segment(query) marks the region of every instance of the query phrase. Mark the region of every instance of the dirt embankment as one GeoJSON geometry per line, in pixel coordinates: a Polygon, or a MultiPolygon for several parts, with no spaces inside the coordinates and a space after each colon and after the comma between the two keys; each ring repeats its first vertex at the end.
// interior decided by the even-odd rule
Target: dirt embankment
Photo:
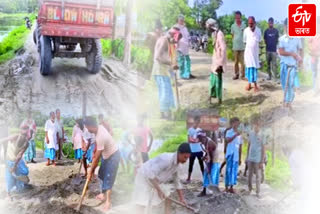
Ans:
{"type": "Polygon", "coordinates": [[[39,71],[38,53],[30,35],[26,42],[24,50],[19,51],[16,58],[9,62],[1,66],[0,71],[1,78],[0,83],[0,116],[10,119],[11,113],[25,111],[29,109],[47,114],[56,108],[60,108],[64,115],[73,116],[81,115],[82,99],[83,92],[87,93],[87,110],[88,114],[96,114],[102,112],[121,115],[128,117],[136,111],[137,92],[139,91],[138,77],[137,73],[124,67],[120,61],[109,59],[104,59],[102,68],[99,74],[93,75],[89,74],[85,64],[84,59],[67,59],[55,58],[52,62],[52,68],[53,74],[49,76],[42,76],[39,71]]]}

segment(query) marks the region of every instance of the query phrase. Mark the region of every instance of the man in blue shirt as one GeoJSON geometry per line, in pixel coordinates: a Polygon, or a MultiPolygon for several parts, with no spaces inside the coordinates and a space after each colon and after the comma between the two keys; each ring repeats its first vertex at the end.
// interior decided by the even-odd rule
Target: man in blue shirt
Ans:
{"type": "Polygon", "coordinates": [[[277,78],[277,45],[279,37],[279,33],[277,29],[275,28],[274,27],[274,20],[271,16],[268,21],[269,27],[264,33],[264,39],[266,46],[266,59],[268,67],[268,76],[269,74],[268,80],[271,80],[272,77],[272,72],[274,77],[275,78],[277,78]]]}
{"type": "Polygon", "coordinates": [[[294,38],[290,37],[287,33],[287,18],[285,21],[285,34],[279,38],[279,44],[280,66],[280,75],[281,83],[284,93],[284,100],[283,104],[285,108],[292,110],[292,103],[294,99],[295,95],[295,82],[297,78],[297,70],[298,66],[302,61],[302,46],[300,38],[294,38]]]}
{"type": "Polygon", "coordinates": [[[191,179],[191,176],[193,169],[194,162],[197,157],[199,163],[202,174],[204,173],[204,166],[202,158],[203,158],[203,150],[201,144],[201,143],[198,138],[198,134],[201,130],[199,127],[200,122],[200,118],[199,116],[195,116],[193,125],[188,131],[188,141],[190,145],[191,151],[192,152],[189,161],[189,166],[188,177],[186,181],[188,183],[190,183],[191,179]]]}
{"type": "Polygon", "coordinates": [[[232,129],[228,130],[226,134],[227,151],[226,152],[226,163],[225,184],[225,190],[226,192],[235,193],[233,186],[237,184],[237,180],[238,168],[241,163],[241,162],[242,140],[241,135],[238,130],[238,129],[240,122],[239,118],[231,118],[232,123],[232,129]]]}

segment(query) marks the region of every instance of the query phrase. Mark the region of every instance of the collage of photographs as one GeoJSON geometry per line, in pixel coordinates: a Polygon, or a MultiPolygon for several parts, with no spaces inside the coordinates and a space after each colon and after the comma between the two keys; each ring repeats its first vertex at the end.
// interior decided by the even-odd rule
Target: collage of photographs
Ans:
{"type": "Polygon", "coordinates": [[[318,159],[320,132],[320,78],[318,74],[320,57],[320,2],[313,0],[18,0],[0,0],[0,214],[75,214],[193,214],[317,214],[319,209],[318,199],[320,174],[318,159]]]}

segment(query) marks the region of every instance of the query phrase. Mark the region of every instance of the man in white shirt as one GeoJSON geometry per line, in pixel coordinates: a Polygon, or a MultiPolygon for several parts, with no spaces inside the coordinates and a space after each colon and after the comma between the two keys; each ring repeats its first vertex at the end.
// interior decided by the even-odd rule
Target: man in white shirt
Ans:
{"type": "Polygon", "coordinates": [[[262,38],[261,30],[257,27],[256,26],[256,22],[254,17],[250,16],[248,19],[248,26],[244,31],[243,37],[245,45],[245,51],[244,56],[246,69],[245,70],[246,77],[248,80],[248,85],[245,90],[251,90],[251,85],[253,82],[254,86],[254,91],[257,92],[258,90],[257,82],[258,76],[258,69],[260,68],[259,55],[259,44],[262,38]]]}
{"type": "Polygon", "coordinates": [[[58,160],[61,160],[62,150],[62,145],[64,141],[64,129],[63,122],[61,118],[61,114],[60,109],[56,109],[56,118],[55,123],[57,127],[58,136],[57,141],[57,142],[59,146],[58,156],[58,160]]]}
{"type": "Polygon", "coordinates": [[[58,138],[58,134],[57,127],[55,123],[55,114],[54,112],[50,112],[50,119],[46,121],[45,126],[45,148],[44,157],[48,159],[48,161],[46,165],[49,166],[50,164],[50,160],[52,161],[52,165],[55,166],[56,166],[55,159],[56,155],[56,151],[59,149],[58,138]]]}
{"type": "Polygon", "coordinates": [[[135,181],[135,188],[133,194],[133,200],[136,206],[137,213],[144,213],[146,207],[159,205],[161,202],[165,201],[165,214],[171,213],[171,203],[167,199],[170,195],[170,191],[167,185],[163,185],[173,179],[175,187],[178,194],[180,202],[186,205],[179,176],[179,169],[180,165],[185,163],[189,159],[191,152],[190,145],[187,143],[182,143],[179,147],[176,153],[165,153],[144,163],[138,171],[135,181]]]}

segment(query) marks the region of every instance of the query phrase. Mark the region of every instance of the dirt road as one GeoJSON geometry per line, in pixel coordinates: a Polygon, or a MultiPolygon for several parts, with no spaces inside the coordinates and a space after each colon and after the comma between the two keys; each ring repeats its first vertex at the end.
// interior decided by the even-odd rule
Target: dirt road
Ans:
{"type": "Polygon", "coordinates": [[[42,76],[39,71],[38,53],[32,39],[31,33],[26,41],[24,49],[14,60],[0,67],[1,82],[0,80],[0,113],[9,117],[9,121],[12,112],[19,112],[31,109],[46,114],[55,109],[60,108],[65,116],[78,116],[81,114],[82,96],[84,90],[87,94],[88,106],[87,104],[88,114],[96,114],[100,112],[122,115],[129,118],[135,111],[136,105],[136,96],[139,89],[137,81],[138,81],[136,73],[128,70],[118,61],[110,59],[104,59],[102,68],[100,73],[96,75],[91,75],[86,71],[84,59],[65,59],[57,58],[53,59],[52,66],[53,74],[49,76],[42,76]]]}

